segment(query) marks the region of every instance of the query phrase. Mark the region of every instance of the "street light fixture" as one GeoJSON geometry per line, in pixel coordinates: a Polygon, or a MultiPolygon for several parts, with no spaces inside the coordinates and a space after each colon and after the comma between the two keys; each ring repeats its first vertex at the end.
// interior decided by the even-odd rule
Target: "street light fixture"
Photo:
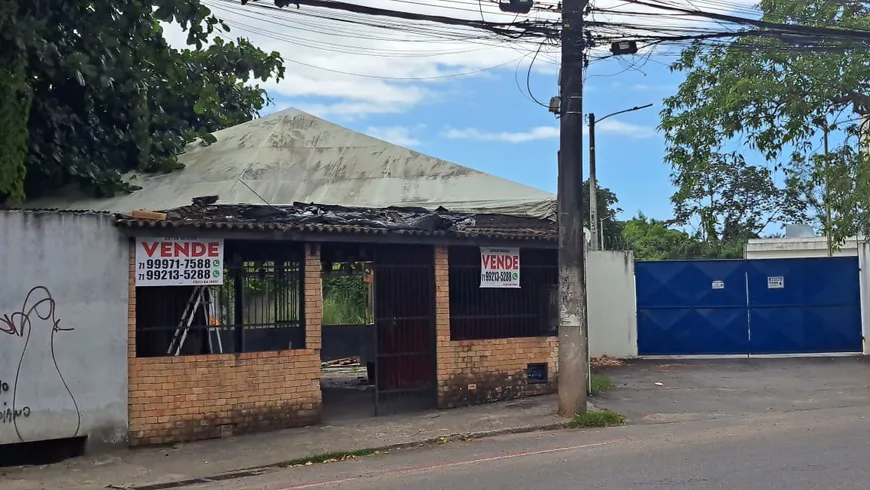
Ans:
{"type": "Polygon", "coordinates": [[[637,106],[624,110],[608,114],[596,120],[594,113],[588,114],[589,128],[589,151],[590,155],[589,184],[590,229],[591,235],[591,250],[596,251],[600,249],[599,225],[598,221],[597,198],[596,166],[595,151],[595,125],[600,122],[610,117],[651,107],[654,104],[649,104],[642,106],[637,106]]]}

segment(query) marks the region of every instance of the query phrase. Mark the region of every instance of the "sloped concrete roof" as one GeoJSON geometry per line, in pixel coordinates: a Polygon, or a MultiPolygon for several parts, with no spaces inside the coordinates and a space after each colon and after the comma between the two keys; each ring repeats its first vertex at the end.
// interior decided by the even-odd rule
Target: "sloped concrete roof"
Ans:
{"type": "Polygon", "coordinates": [[[199,142],[193,143],[179,159],[187,168],[167,174],[130,176],[130,181],[142,187],[138,192],[106,199],[63,197],[33,201],[28,207],[95,210],[127,213],[135,209],[168,209],[189,205],[194,197],[217,194],[220,204],[256,204],[289,205],[297,202],[366,207],[404,206],[436,207],[441,206],[454,211],[500,213],[550,218],[555,210],[555,195],[543,191],[394,145],[337,125],[295,109],[287,109],[216,133],[217,142],[207,146],[199,142]]]}

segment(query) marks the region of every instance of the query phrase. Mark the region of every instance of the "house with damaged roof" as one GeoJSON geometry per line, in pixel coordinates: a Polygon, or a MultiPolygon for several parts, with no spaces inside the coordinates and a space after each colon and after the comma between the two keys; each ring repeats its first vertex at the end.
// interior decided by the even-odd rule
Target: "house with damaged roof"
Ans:
{"type": "MultiPolygon", "coordinates": [[[[476,404],[553,392],[558,374],[556,326],[557,238],[552,194],[404,149],[290,109],[215,133],[217,141],[207,147],[194,143],[181,159],[186,169],[166,175],[130,176],[142,188],[128,195],[97,200],[74,195],[31,203],[30,210],[0,212],[0,233],[21,233],[34,245],[6,255],[0,264],[28,281],[0,294],[0,314],[21,310],[20,303],[37,299],[24,289],[43,285],[59,318],[81,325],[97,322],[101,329],[62,330],[64,345],[28,362],[76,366],[67,371],[57,368],[75,401],[57,420],[67,420],[70,427],[34,429],[23,437],[0,426],[0,443],[69,437],[143,445],[201,439],[335,421],[345,417],[476,404]],[[75,273],[47,274],[69,263],[78,264],[75,273]],[[98,371],[101,386],[88,381],[98,371]],[[103,347],[95,353],[88,343],[103,347]]],[[[616,348],[600,337],[611,355],[632,355],[633,308],[613,321],[610,306],[633,296],[632,261],[617,253],[614,259],[590,261],[589,282],[600,281],[590,292],[590,317],[608,317],[607,336],[620,339],[616,348]]],[[[51,409],[37,390],[23,398],[34,415],[51,409]]],[[[0,344],[0,360],[7,357],[8,344],[0,344]]]]}

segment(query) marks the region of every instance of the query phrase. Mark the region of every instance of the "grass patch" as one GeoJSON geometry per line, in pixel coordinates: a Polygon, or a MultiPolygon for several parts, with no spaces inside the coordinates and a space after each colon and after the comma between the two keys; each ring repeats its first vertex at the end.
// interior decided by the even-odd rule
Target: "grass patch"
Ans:
{"type": "Polygon", "coordinates": [[[573,428],[598,428],[620,426],[625,425],[625,417],[615,412],[604,409],[602,410],[592,410],[581,413],[575,415],[570,425],[573,428]]]}
{"type": "Polygon", "coordinates": [[[326,453],[303,458],[300,458],[283,463],[278,466],[285,467],[290,467],[294,466],[318,464],[342,461],[379,454],[379,451],[372,449],[359,449],[361,450],[330,453],[326,453]]]}
{"type": "Polygon", "coordinates": [[[370,323],[366,317],[365,309],[365,305],[354,304],[348,301],[342,301],[336,298],[326,296],[322,302],[322,313],[323,317],[322,322],[325,325],[354,325],[370,323]]]}
{"type": "Polygon", "coordinates": [[[608,377],[598,374],[593,373],[591,376],[591,393],[593,396],[599,394],[604,391],[614,388],[615,384],[608,377]]]}

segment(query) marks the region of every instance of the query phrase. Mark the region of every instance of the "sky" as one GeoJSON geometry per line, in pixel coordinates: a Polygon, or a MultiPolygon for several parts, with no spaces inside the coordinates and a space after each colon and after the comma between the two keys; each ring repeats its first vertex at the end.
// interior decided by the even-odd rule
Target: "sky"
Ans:
{"type": "MultiPolygon", "coordinates": [[[[400,22],[402,29],[374,27],[357,23],[367,17],[340,11],[292,6],[276,12],[250,3],[243,8],[237,0],[202,0],[233,29],[226,37],[245,36],[266,51],[279,51],[285,59],[286,77],[262,83],[275,102],[262,115],[291,106],[351,129],[449,161],[555,193],[557,177],[558,119],[530,96],[545,104],[558,93],[557,80],[559,52],[557,46],[546,46],[535,56],[539,44],[505,40],[487,33],[437,25],[379,18],[381,22],[400,22]]],[[[674,94],[684,76],[667,69],[674,56],[652,55],[592,62],[586,75],[584,111],[602,115],[651,103],[654,107],[609,118],[596,126],[598,182],[616,193],[625,219],[642,212],[653,218],[671,218],[669,167],[663,160],[666,143],[657,128],[663,98],[674,94]]],[[[491,0],[348,0],[354,3],[403,11],[498,22],[511,22],[516,16],[502,14],[491,0]]],[[[184,35],[169,28],[166,33],[171,43],[181,46],[184,35]]],[[[596,6],[627,5],[617,0],[598,0],[596,6]]],[[[530,13],[531,18],[558,19],[554,14],[530,13]]],[[[540,0],[537,5],[549,5],[556,0],[540,0]]],[[[584,135],[584,152],[588,152],[588,138],[584,135]]]]}

